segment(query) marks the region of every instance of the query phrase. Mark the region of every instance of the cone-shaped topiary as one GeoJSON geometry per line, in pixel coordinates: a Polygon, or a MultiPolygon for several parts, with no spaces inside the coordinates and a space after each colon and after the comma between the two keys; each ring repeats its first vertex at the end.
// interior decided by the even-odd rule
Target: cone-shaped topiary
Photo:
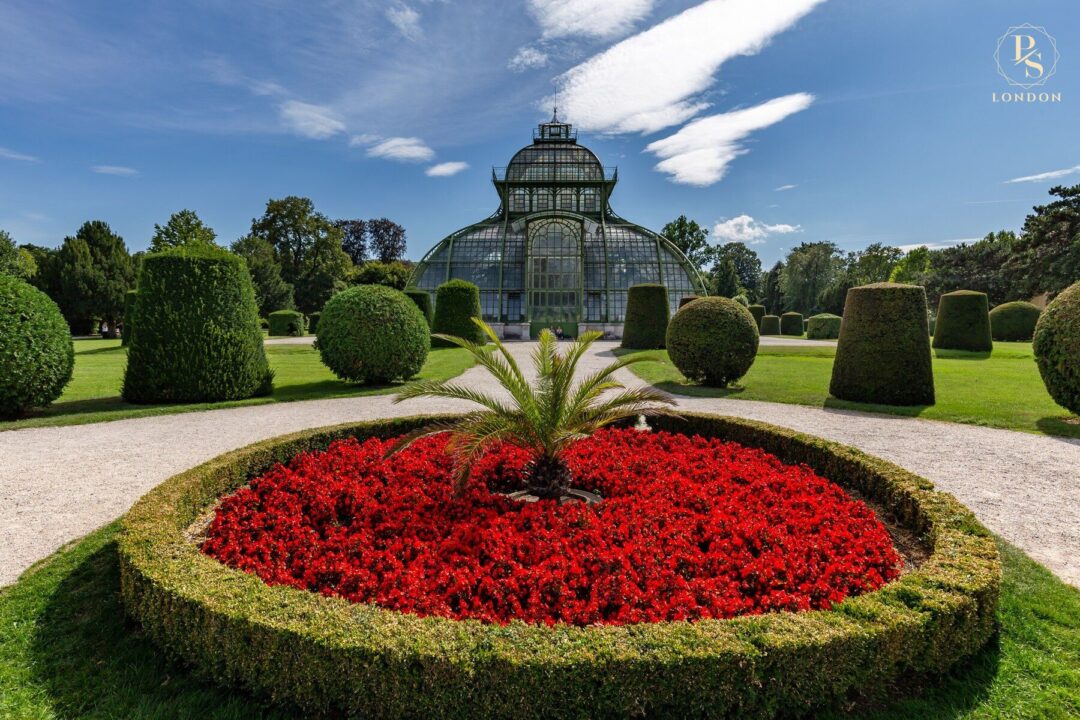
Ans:
{"type": "Polygon", "coordinates": [[[665,338],[670,313],[666,286],[659,284],[640,284],[629,287],[621,347],[637,349],[654,349],[664,347],[665,338]]]}
{"type": "Polygon", "coordinates": [[[752,304],[748,306],[748,308],[754,318],[760,332],[762,318],[766,315],[766,306],[759,304],[752,304]]]}
{"type": "Polygon", "coordinates": [[[1042,312],[1039,307],[1029,302],[1017,301],[1000,304],[992,309],[989,314],[993,341],[1013,341],[1026,342],[1032,340],[1037,322],[1042,312]]]}
{"type": "Polygon", "coordinates": [[[682,309],[686,305],[695,300],[699,299],[700,296],[692,294],[683,296],[679,299],[678,309],[682,309]]]}
{"type": "Polygon", "coordinates": [[[305,335],[306,323],[304,316],[301,312],[294,310],[279,310],[270,313],[268,317],[270,336],[287,336],[300,337],[305,335]]]}
{"type": "Polygon", "coordinates": [[[686,378],[711,386],[723,387],[745,375],[754,361],[758,347],[759,333],[755,320],[746,308],[735,301],[719,297],[705,297],[681,309],[670,321],[666,337],[666,346],[672,362],[686,378]]]}
{"type": "Polygon", "coordinates": [[[934,387],[927,319],[925,290],[920,286],[886,283],[879,283],[852,288],[848,290],[833,368],[830,391],[837,398],[860,402],[900,405],[929,405],[934,403],[934,387]]]}
{"type": "Polygon", "coordinates": [[[128,290],[125,295],[123,321],[121,337],[122,341],[120,345],[124,346],[128,345],[131,331],[134,308],[137,292],[137,290],[128,290]]]}
{"type": "Polygon", "coordinates": [[[55,302],[40,290],[10,275],[0,274],[0,417],[10,418],[22,415],[30,408],[47,405],[60,396],[71,377],[74,363],[73,343],[68,325],[55,302]]]}
{"type": "MultiPolygon", "coordinates": [[[[482,331],[471,318],[482,318],[479,287],[464,280],[456,279],[447,282],[437,288],[433,320],[431,327],[431,332],[462,338],[469,341],[482,344],[487,340],[482,331]]],[[[431,341],[433,346],[449,347],[452,343],[433,337],[431,341]]]]}
{"type": "Polygon", "coordinates": [[[939,301],[935,330],[933,337],[933,347],[937,349],[948,349],[972,351],[989,351],[993,348],[990,325],[987,294],[981,292],[965,290],[960,290],[942,295],[939,301]]]}
{"type": "Polygon", "coordinates": [[[243,259],[214,245],[186,245],[147,255],[142,263],[132,321],[127,365],[122,390],[123,399],[137,403],[178,402],[201,402],[239,399],[271,393],[273,376],[265,354],[251,278],[243,259]]]}
{"type": "Polygon", "coordinates": [[[1069,287],[1049,304],[1037,323],[1033,340],[1035,358],[1045,385],[1050,395],[1058,404],[1076,414],[1080,414],[1080,281],[1069,287]]]}
{"type": "Polygon", "coordinates": [[[357,383],[383,383],[410,378],[420,372],[427,358],[430,346],[428,325],[416,304],[400,291],[381,285],[358,285],[336,294],[328,300],[322,311],[317,332],[317,347],[324,364],[340,378],[357,383]]]}
{"type": "Polygon", "coordinates": [[[764,315],[761,320],[760,327],[760,335],[781,335],[781,328],[780,317],[775,315],[764,315]]]}
{"type": "Polygon", "coordinates": [[[317,331],[317,327],[321,316],[321,312],[312,312],[307,316],[308,330],[309,334],[315,334],[317,331]]]}
{"type": "Polygon", "coordinates": [[[812,316],[807,320],[807,327],[806,334],[808,339],[837,339],[839,336],[842,318],[836,315],[827,313],[824,313],[812,316]]]}
{"type": "Polygon", "coordinates": [[[405,288],[404,292],[417,306],[421,311],[430,327],[434,319],[434,314],[431,300],[431,296],[429,292],[420,288],[415,287],[405,288]]]}
{"type": "Polygon", "coordinates": [[[804,332],[803,314],[796,312],[788,312],[781,315],[780,322],[781,334],[792,336],[802,336],[804,332]]]}

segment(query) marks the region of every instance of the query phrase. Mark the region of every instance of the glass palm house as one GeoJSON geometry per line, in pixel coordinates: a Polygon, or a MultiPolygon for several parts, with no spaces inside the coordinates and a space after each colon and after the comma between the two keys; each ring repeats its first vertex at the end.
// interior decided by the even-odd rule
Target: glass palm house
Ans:
{"type": "Polygon", "coordinates": [[[505,168],[493,168],[492,179],[500,198],[499,210],[485,220],[452,233],[429,251],[415,268],[411,284],[434,293],[439,285],[451,279],[464,279],[479,286],[483,318],[504,337],[535,337],[542,328],[560,327],[571,337],[587,330],[599,330],[609,337],[621,337],[628,287],[643,283],[662,283],[667,287],[672,313],[683,296],[706,293],[700,277],[681,251],[660,235],[615,215],[608,201],[619,176],[616,168],[605,168],[592,151],[578,144],[572,125],[559,121],[556,113],[551,122],[541,124],[534,133],[533,143],[517,152],[505,168]]]}

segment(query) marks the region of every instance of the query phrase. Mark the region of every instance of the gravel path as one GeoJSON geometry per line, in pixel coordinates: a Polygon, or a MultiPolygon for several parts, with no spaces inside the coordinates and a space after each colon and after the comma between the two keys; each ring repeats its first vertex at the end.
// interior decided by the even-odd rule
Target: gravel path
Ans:
{"type": "MultiPolygon", "coordinates": [[[[229,450],[266,438],[307,428],[388,416],[457,411],[470,406],[456,402],[425,399],[393,405],[388,395],[275,404],[54,428],[34,428],[0,433],[0,586],[11,583],[31,564],[125,512],[136,499],[168,477],[229,450]]],[[[894,462],[932,480],[940,489],[953,493],[987,525],[1072,584],[1080,587],[1080,441],[926,420],[742,400],[679,397],[679,405],[687,409],[757,419],[849,444],[894,462]]],[[[615,343],[597,343],[584,369],[599,367],[612,360],[615,343]]],[[[474,367],[458,379],[479,388],[492,389],[487,373],[474,367]]],[[[508,346],[525,363],[533,344],[518,343],[508,346]]],[[[624,370],[623,381],[641,382],[624,370]]]]}

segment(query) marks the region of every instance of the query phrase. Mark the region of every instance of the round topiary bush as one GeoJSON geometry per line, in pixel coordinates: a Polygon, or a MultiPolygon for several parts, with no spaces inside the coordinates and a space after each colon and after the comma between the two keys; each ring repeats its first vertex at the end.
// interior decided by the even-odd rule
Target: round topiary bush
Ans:
{"type": "Polygon", "coordinates": [[[125,346],[129,343],[133,317],[134,313],[134,307],[137,294],[137,290],[130,290],[125,293],[123,321],[121,337],[122,341],[120,345],[125,346]]]}
{"type": "Polygon", "coordinates": [[[812,316],[807,320],[807,325],[806,334],[808,339],[837,339],[839,336],[842,318],[836,315],[827,313],[824,313],[812,316]]]}
{"type": "Polygon", "coordinates": [[[405,294],[415,303],[420,310],[429,326],[433,325],[434,317],[434,313],[431,300],[431,296],[429,292],[420,288],[412,287],[404,289],[405,294]]]}
{"type": "Polygon", "coordinates": [[[122,391],[125,400],[136,403],[203,402],[239,399],[271,393],[273,374],[266,359],[252,282],[245,262],[239,257],[214,245],[189,245],[147,255],[143,261],[134,309],[127,362],[122,391]]]}
{"type": "Polygon", "coordinates": [[[275,466],[306,452],[322,452],[337,440],[396,437],[446,418],[406,418],[310,430],[236,450],[165,481],[137,502],[124,518],[117,546],[122,604],[149,640],[219,684],[292,706],[297,714],[340,717],[541,718],[620,717],[746,717],[803,716],[874,688],[904,686],[902,679],[925,674],[939,675],[978,652],[993,635],[1002,569],[993,537],[959,501],[906,470],[847,447],[766,424],[732,418],[689,414],[651,420],[654,430],[723,439],[774,454],[785,464],[804,466],[879,507],[882,515],[913,539],[923,560],[878,590],[848,598],[826,610],[770,613],[726,619],[591,626],[488,623],[419,616],[281,585],[271,587],[254,574],[231,568],[199,550],[199,522],[225,497],[275,466]]]}
{"type": "Polygon", "coordinates": [[[279,310],[270,313],[268,317],[270,336],[280,336],[303,337],[306,332],[306,323],[304,315],[300,312],[295,310],[279,310]]]}
{"type": "Polygon", "coordinates": [[[759,333],[753,317],[741,304],[722,297],[705,297],[681,309],[669,322],[666,338],[666,345],[671,361],[686,378],[709,386],[724,387],[745,375],[754,361],[758,347],[759,333]]]}
{"type": "Polygon", "coordinates": [[[925,291],[921,286],[887,283],[879,283],[851,288],[847,294],[831,379],[830,393],[837,398],[860,402],[896,405],[930,405],[934,403],[934,385],[927,320],[925,291]]]}
{"type": "Polygon", "coordinates": [[[941,295],[939,302],[933,344],[934,349],[949,349],[971,351],[991,351],[993,347],[987,295],[981,292],[965,290],[959,290],[941,295]]]}
{"type": "Polygon", "coordinates": [[[802,314],[797,312],[786,312],[780,318],[780,327],[782,335],[795,336],[801,337],[804,332],[804,323],[802,314]]]}
{"type": "Polygon", "coordinates": [[[627,294],[627,301],[621,346],[625,348],[640,349],[655,349],[664,347],[665,338],[670,315],[667,288],[660,284],[638,284],[630,287],[627,294]]]}
{"type": "Polygon", "coordinates": [[[1032,340],[1036,326],[1042,311],[1038,306],[1028,302],[1016,301],[1001,304],[992,309],[989,314],[993,341],[1010,341],[1027,342],[1032,340]]]}
{"type": "Polygon", "coordinates": [[[12,276],[0,274],[0,417],[13,418],[24,414],[28,409],[47,405],[58,397],[71,378],[74,362],[74,349],[69,327],[55,302],[40,290],[12,276]]]}
{"type": "Polygon", "coordinates": [[[700,296],[694,294],[682,296],[679,300],[678,309],[682,309],[686,305],[695,300],[699,299],[700,296]]]}
{"type": "Polygon", "coordinates": [[[324,364],[341,379],[361,384],[372,383],[380,384],[407,379],[419,373],[427,358],[430,346],[428,326],[418,307],[402,292],[381,285],[358,285],[336,294],[324,306],[317,333],[317,348],[324,364]]]}
{"type": "Polygon", "coordinates": [[[781,320],[779,316],[773,315],[764,315],[761,320],[760,327],[760,335],[781,335],[781,320]]]}
{"type": "MultiPolygon", "coordinates": [[[[478,344],[486,342],[487,338],[482,330],[473,322],[472,318],[482,318],[479,287],[464,280],[450,280],[437,288],[433,320],[431,327],[431,332],[462,338],[478,344]]],[[[452,343],[433,337],[430,342],[434,346],[452,346],[452,343]]]]}
{"type": "Polygon", "coordinates": [[[767,314],[765,306],[758,304],[749,304],[748,309],[754,318],[760,332],[762,318],[767,314]]]}
{"type": "Polygon", "coordinates": [[[1049,304],[1037,323],[1033,340],[1035,358],[1045,385],[1052,398],[1060,405],[1075,414],[1080,414],[1080,281],[1069,287],[1049,304]]]}

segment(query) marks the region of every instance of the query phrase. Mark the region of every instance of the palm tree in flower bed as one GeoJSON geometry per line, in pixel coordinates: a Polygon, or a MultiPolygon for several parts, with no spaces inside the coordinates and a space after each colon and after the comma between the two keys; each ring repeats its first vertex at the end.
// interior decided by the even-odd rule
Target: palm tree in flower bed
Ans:
{"type": "Polygon", "coordinates": [[[473,319],[494,346],[494,350],[458,337],[443,335],[434,336],[466,349],[480,366],[492,374],[509,396],[509,401],[460,385],[442,381],[421,381],[407,387],[393,399],[395,403],[414,398],[433,397],[468,400],[483,407],[456,420],[428,426],[402,437],[388,452],[392,455],[424,437],[447,432],[451,437],[447,447],[456,462],[456,489],[460,494],[466,486],[473,461],[495,442],[507,442],[536,453],[526,469],[524,488],[513,496],[530,499],[576,499],[595,502],[599,497],[571,487],[573,477],[562,455],[570,445],[605,426],[629,418],[674,414],[672,397],[651,387],[627,388],[613,377],[618,370],[647,359],[638,355],[623,358],[575,382],[577,366],[601,333],[587,331],[571,344],[566,354],[559,354],[555,335],[543,329],[532,358],[536,373],[536,382],[530,385],[513,357],[487,323],[473,319]]]}

